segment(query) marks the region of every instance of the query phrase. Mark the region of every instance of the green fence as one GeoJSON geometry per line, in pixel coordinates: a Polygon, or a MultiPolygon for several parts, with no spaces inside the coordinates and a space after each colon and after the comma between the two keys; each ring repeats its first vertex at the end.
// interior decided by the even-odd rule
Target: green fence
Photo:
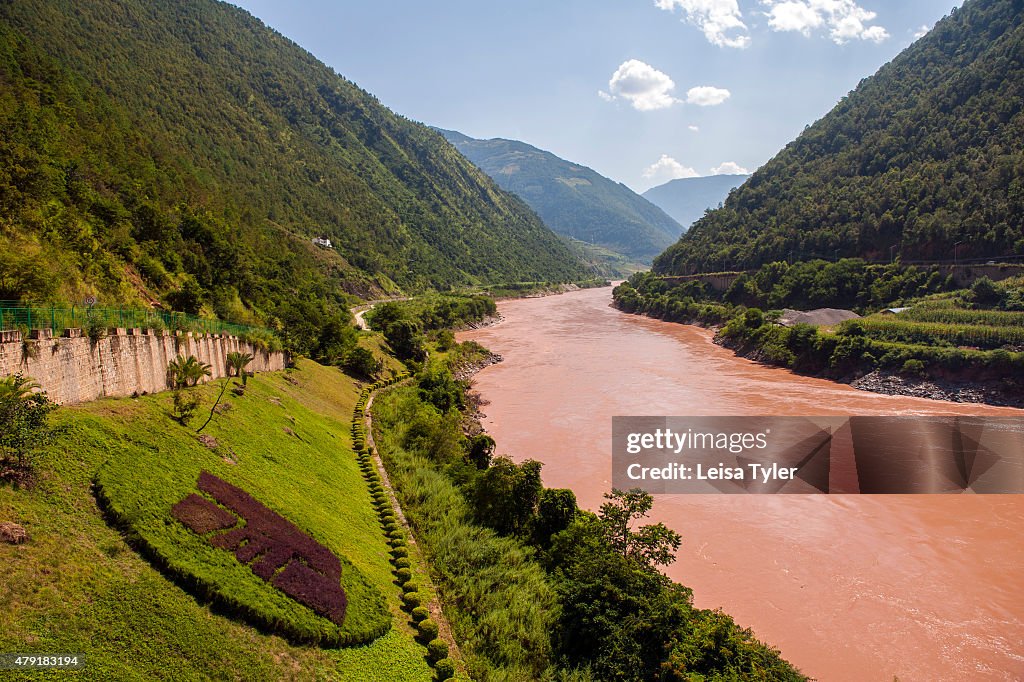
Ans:
{"type": "Polygon", "coordinates": [[[142,328],[178,330],[219,334],[225,333],[238,336],[269,335],[268,329],[228,323],[215,319],[202,318],[184,313],[126,308],[29,305],[23,303],[0,301],[0,330],[29,329],[50,329],[55,336],[70,328],[142,328]]]}

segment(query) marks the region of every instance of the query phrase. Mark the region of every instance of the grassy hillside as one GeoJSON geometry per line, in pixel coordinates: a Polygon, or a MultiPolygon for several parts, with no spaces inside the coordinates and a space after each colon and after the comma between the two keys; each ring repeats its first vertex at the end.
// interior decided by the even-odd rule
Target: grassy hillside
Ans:
{"type": "Polygon", "coordinates": [[[556,233],[647,263],[671,243],[682,231],[681,226],[659,208],[622,184],[609,179],[588,168],[522,142],[502,139],[477,140],[453,131],[441,131],[458,150],[495,180],[503,189],[513,192],[525,200],[556,233]]]}
{"type": "MultiPolygon", "coordinates": [[[[169,418],[171,394],[95,402],[58,411],[64,434],[42,460],[38,485],[30,491],[0,487],[0,519],[17,521],[28,529],[30,542],[16,546],[0,544],[0,562],[8,568],[0,585],[0,651],[74,651],[87,654],[83,679],[332,679],[431,680],[432,674],[401,607],[382,530],[350,445],[349,423],[358,393],[354,384],[337,370],[302,361],[295,371],[256,376],[241,398],[229,395],[230,409],[217,416],[205,432],[217,440],[212,450],[198,441],[192,428],[183,428],[169,418]],[[252,574],[222,550],[223,563],[179,532],[183,527],[169,515],[169,506],[195,488],[195,473],[204,468],[243,488],[352,564],[342,580],[363,576],[363,592],[380,594],[392,624],[387,633],[368,646],[341,649],[298,646],[227,616],[217,601],[205,604],[146,562],[103,518],[90,486],[97,478],[121,505],[120,514],[136,528],[128,536],[160,545],[157,549],[178,560],[206,563],[188,570],[227,571],[221,585],[236,581],[243,587],[252,574]]],[[[257,594],[272,609],[296,608],[273,602],[277,595],[257,594]]],[[[357,590],[350,593],[350,610],[359,602],[374,606],[357,590]]],[[[217,386],[204,387],[208,406],[217,386]]]]}
{"type": "Polygon", "coordinates": [[[492,281],[573,279],[582,273],[569,251],[516,196],[505,193],[433,131],[387,110],[374,98],[241,9],[213,0],[146,2],[142,0],[39,0],[0,4],[0,260],[0,299],[77,300],[97,293],[102,303],[161,302],[178,310],[213,312],[233,322],[288,322],[298,308],[305,319],[322,309],[341,310],[347,292],[366,296],[385,290],[492,281]],[[334,248],[314,247],[312,237],[331,238],[334,248]]]}
{"type": "Polygon", "coordinates": [[[985,258],[1024,253],[1024,0],[970,0],[844,98],[827,116],[812,125],[761,168],[718,209],[696,223],[679,242],[655,260],[655,271],[665,273],[746,269],[775,261],[846,257],[888,260],[892,254],[907,260],[949,260],[972,257],[985,258]]]}

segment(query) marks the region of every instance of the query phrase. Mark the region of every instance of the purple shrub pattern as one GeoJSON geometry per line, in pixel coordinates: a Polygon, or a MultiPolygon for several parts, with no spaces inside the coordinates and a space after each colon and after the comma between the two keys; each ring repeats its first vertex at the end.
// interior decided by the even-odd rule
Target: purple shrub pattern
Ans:
{"type": "Polygon", "coordinates": [[[194,493],[172,507],[172,515],[197,534],[204,535],[213,546],[232,551],[240,562],[249,565],[255,574],[292,598],[340,626],[344,620],[348,599],[340,584],[341,562],[333,553],[286,519],[266,507],[239,488],[205,471],[198,478],[198,488],[235,514],[194,493]],[[239,517],[245,521],[244,525],[236,525],[239,517]]]}

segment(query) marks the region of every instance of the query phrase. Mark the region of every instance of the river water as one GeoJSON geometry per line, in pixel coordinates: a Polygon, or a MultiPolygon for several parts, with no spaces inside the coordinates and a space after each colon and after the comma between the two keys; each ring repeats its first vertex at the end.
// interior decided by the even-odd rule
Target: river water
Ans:
{"type": "MultiPolygon", "coordinates": [[[[893,496],[819,495],[659,495],[650,519],[664,522],[684,537],[677,561],[666,570],[672,578],[693,588],[697,607],[722,608],[808,674],[822,681],[862,681],[1023,680],[1024,668],[1024,496],[994,495],[893,496]]],[[[500,303],[501,324],[460,334],[459,340],[475,339],[505,359],[475,375],[475,388],[486,401],[484,426],[498,442],[498,452],[519,461],[531,458],[542,461],[545,486],[573,488],[582,507],[596,509],[611,486],[611,418],[615,415],[754,415],[955,414],[1024,416],[1019,410],[878,395],[752,363],[712,343],[708,330],[624,314],[610,307],[610,288],[500,303]]]]}

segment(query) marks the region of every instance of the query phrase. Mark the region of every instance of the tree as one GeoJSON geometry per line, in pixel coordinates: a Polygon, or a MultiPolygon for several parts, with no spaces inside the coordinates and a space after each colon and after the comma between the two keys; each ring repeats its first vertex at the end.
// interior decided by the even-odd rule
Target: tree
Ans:
{"type": "Polygon", "coordinates": [[[466,458],[475,465],[478,470],[486,470],[491,464],[491,459],[496,448],[496,444],[493,438],[486,434],[478,434],[467,439],[466,446],[467,453],[466,458]]]}
{"type": "Polygon", "coordinates": [[[49,400],[45,393],[38,391],[40,385],[18,374],[0,379],[0,480],[10,480],[21,484],[32,477],[35,455],[52,441],[54,433],[48,422],[49,414],[58,407],[49,400]]]}
{"type": "Polygon", "coordinates": [[[607,493],[603,496],[609,501],[600,506],[599,517],[604,525],[610,545],[618,553],[627,558],[633,559],[646,566],[669,565],[675,558],[675,552],[681,544],[681,536],[661,523],[643,526],[635,531],[631,528],[634,522],[646,516],[653,505],[653,497],[641,489],[634,489],[627,491],[613,489],[611,493],[607,493]]]}
{"type": "Polygon", "coordinates": [[[550,489],[546,488],[542,491],[538,506],[538,510],[534,526],[534,536],[539,545],[543,546],[549,544],[551,536],[568,528],[575,518],[578,510],[576,497],[571,489],[550,489]]]}
{"type": "Polygon", "coordinates": [[[994,305],[999,303],[1002,297],[1002,292],[996,286],[990,278],[983,276],[974,281],[971,286],[971,296],[974,301],[982,305],[994,305]]]}
{"type": "Polygon", "coordinates": [[[364,377],[372,379],[380,372],[384,365],[383,360],[376,357],[371,350],[357,346],[347,352],[344,356],[342,363],[343,368],[364,377]]]}
{"type": "Polygon", "coordinates": [[[387,340],[397,357],[403,360],[410,360],[419,361],[423,359],[425,354],[422,344],[422,338],[419,324],[410,320],[400,319],[388,325],[384,333],[387,340]]]}
{"type": "Polygon", "coordinates": [[[172,387],[178,389],[196,386],[202,378],[211,375],[211,366],[198,360],[195,356],[179,356],[168,363],[168,381],[172,387]]]}
{"type": "Polygon", "coordinates": [[[252,362],[254,358],[252,354],[240,352],[231,352],[227,354],[225,363],[229,376],[233,375],[242,379],[243,386],[247,384],[248,373],[245,368],[252,362]]]}
{"type": "Polygon", "coordinates": [[[499,457],[478,479],[476,487],[476,507],[479,520],[504,535],[518,534],[527,531],[535,517],[542,490],[540,475],[542,463],[529,459],[518,466],[507,457],[499,457]]]}
{"type": "Polygon", "coordinates": [[[168,381],[174,390],[173,403],[174,408],[173,413],[175,419],[183,425],[187,424],[200,404],[201,398],[192,390],[202,378],[211,375],[211,366],[198,360],[195,356],[178,356],[167,365],[168,381]]]}

